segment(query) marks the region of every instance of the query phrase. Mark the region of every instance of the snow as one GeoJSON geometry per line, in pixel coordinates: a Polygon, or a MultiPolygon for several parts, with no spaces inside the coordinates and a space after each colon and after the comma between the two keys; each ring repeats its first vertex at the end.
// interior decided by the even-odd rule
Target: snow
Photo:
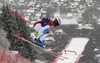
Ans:
{"type": "Polygon", "coordinates": [[[45,40],[50,40],[55,41],[54,37],[46,37],[45,40]]]}
{"type": "Polygon", "coordinates": [[[78,5],[78,2],[73,2],[75,3],[71,3],[71,5],[76,6],[74,5],[78,5]]]}
{"type": "Polygon", "coordinates": [[[77,38],[79,37],[73,37],[75,38],[71,38],[70,43],[64,48],[66,49],[63,49],[61,53],[62,53],[62,56],[69,58],[67,59],[63,58],[59,56],[55,59],[56,62],[54,63],[74,63],[79,60],[80,56],[84,50],[85,47],[89,40],[89,38],[84,38],[86,37],[82,38],[84,37],[77,38]],[[65,60],[58,59],[61,58],[65,60]],[[68,53],[68,51],[69,51],[69,52],[68,53]]]}
{"type": "Polygon", "coordinates": [[[25,16],[24,18],[25,20],[29,20],[29,16],[25,16]]]}
{"type": "Polygon", "coordinates": [[[65,25],[68,24],[69,25],[74,24],[78,24],[78,23],[75,17],[74,17],[70,19],[66,18],[62,18],[64,19],[60,18],[61,20],[61,25],[65,25]]]}
{"type": "Polygon", "coordinates": [[[35,59],[35,63],[47,63],[43,61],[37,59],[36,61],[35,59]]]}
{"type": "Polygon", "coordinates": [[[54,12],[54,16],[57,18],[61,17],[60,16],[60,13],[56,12],[55,14],[54,12]]]}
{"type": "Polygon", "coordinates": [[[19,0],[19,2],[24,2],[24,0],[19,0]]]}
{"type": "Polygon", "coordinates": [[[90,30],[94,29],[93,25],[91,24],[78,24],[79,27],[76,29],[80,29],[80,30],[84,28],[85,29],[92,29],[90,30]]]}
{"type": "Polygon", "coordinates": [[[36,16],[41,16],[41,13],[37,13],[36,16]]]}
{"type": "Polygon", "coordinates": [[[18,51],[12,51],[12,53],[17,54],[20,52],[18,51]]]}
{"type": "Polygon", "coordinates": [[[1,2],[0,4],[0,8],[2,8],[3,4],[1,2]]]}
{"type": "Polygon", "coordinates": [[[76,1],[82,1],[80,0],[73,0],[76,1]]]}
{"type": "Polygon", "coordinates": [[[28,9],[27,12],[32,12],[33,14],[35,10],[32,8],[33,9],[28,9]]]}
{"type": "Polygon", "coordinates": [[[32,1],[31,0],[27,6],[34,6],[35,3],[32,1]]]}
{"type": "Polygon", "coordinates": [[[35,41],[33,40],[37,37],[33,34],[35,33],[31,33],[32,40],[35,41]]]}
{"type": "Polygon", "coordinates": [[[38,21],[31,21],[32,25],[33,24],[38,21]]]}

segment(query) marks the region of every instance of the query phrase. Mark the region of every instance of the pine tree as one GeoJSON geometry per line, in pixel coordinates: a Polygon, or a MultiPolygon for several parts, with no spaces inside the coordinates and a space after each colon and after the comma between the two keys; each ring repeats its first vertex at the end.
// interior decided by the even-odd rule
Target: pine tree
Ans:
{"type": "Polygon", "coordinates": [[[28,28],[22,20],[18,17],[14,15],[10,12],[10,7],[8,6],[3,6],[1,16],[0,15],[1,20],[0,18],[0,24],[1,22],[4,29],[8,34],[7,33],[7,38],[10,42],[11,48],[10,46],[10,50],[16,50],[21,52],[21,55],[25,57],[26,58],[33,60],[35,60],[38,54],[37,53],[31,45],[26,42],[24,42],[24,41],[19,39],[15,37],[14,38],[14,34],[16,34],[20,35],[20,36],[25,38],[26,39],[31,41],[30,34],[30,30],[29,32],[28,28]]]}
{"type": "MultiPolygon", "coordinates": [[[[15,25],[16,21],[15,23],[13,15],[10,13],[9,9],[10,11],[8,4],[7,6],[3,6],[1,16],[1,20],[4,26],[4,30],[7,31],[8,34],[7,35],[8,40],[11,42],[11,48],[14,48],[16,47],[12,47],[15,45],[12,43],[17,43],[13,40],[16,40],[13,38],[16,38],[12,35],[16,32],[15,30],[17,26],[15,25]]],[[[13,50],[14,49],[12,49],[12,50],[13,50]]]]}
{"type": "MultiPolygon", "coordinates": [[[[23,56],[27,58],[31,58],[32,60],[36,59],[36,56],[39,54],[35,53],[37,52],[32,49],[34,48],[29,45],[31,44],[28,44],[28,43],[21,40],[22,43],[23,41],[23,46],[25,47],[21,47],[23,48],[19,51],[21,51],[23,56]],[[32,59],[33,57],[34,59],[32,59]],[[29,48],[29,46],[30,46],[30,47],[29,48]],[[24,50],[23,51],[23,49],[24,49],[24,50]],[[30,54],[31,53],[33,54],[30,54]]],[[[22,20],[18,17],[16,17],[16,21],[18,22],[18,26],[19,34],[20,36],[25,38],[26,39],[31,41],[30,34],[30,30],[29,32],[28,28],[22,20]]],[[[15,13],[19,15],[17,12],[15,13]]],[[[19,41],[18,43],[20,43],[19,41]]],[[[19,45],[18,44],[18,46],[19,46],[19,45]]]]}

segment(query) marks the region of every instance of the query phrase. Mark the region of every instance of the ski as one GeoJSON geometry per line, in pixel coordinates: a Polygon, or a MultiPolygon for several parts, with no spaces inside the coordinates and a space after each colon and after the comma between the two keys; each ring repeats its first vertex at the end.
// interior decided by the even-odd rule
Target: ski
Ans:
{"type": "Polygon", "coordinates": [[[53,57],[61,56],[61,58],[58,58],[62,60],[67,59],[68,59],[68,58],[61,55],[52,51],[49,51],[49,50],[37,45],[36,44],[31,42],[32,41],[27,40],[24,38],[16,34],[13,35],[18,38],[27,42],[31,44],[35,47],[37,47],[50,54],[51,55],[55,56],[53,57]],[[62,58],[63,58],[63,59],[62,59],[62,58]]]}
{"type": "Polygon", "coordinates": [[[35,47],[39,47],[44,48],[40,46],[35,44],[35,42],[33,42],[29,41],[24,38],[23,38],[16,34],[14,34],[14,36],[27,42],[35,46],[35,47]]]}

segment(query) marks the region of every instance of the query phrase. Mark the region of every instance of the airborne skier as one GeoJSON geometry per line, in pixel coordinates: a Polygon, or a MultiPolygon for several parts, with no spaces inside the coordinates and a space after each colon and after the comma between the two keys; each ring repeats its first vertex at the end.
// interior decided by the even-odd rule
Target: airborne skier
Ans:
{"type": "Polygon", "coordinates": [[[36,40],[36,44],[42,47],[46,47],[42,44],[42,42],[49,34],[49,30],[47,29],[52,27],[50,26],[54,26],[55,27],[60,25],[61,23],[60,19],[55,19],[54,21],[49,18],[42,18],[42,19],[34,23],[33,28],[37,31],[39,35],[37,39],[36,40]]]}
{"type": "MultiPolygon", "coordinates": [[[[33,28],[37,31],[39,35],[37,39],[36,40],[36,44],[42,47],[44,47],[44,44],[43,46],[42,42],[49,34],[49,32],[50,31],[46,30],[52,26],[54,26],[55,27],[60,25],[61,23],[60,19],[56,19],[53,21],[49,18],[42,18],[42,19],[34,23],[33,28]]],[[[10,11],[11,13],[17,16],[22,19],[25,24],[27,25],[26,21],[21,17],[11,10],[10,11]]]]}

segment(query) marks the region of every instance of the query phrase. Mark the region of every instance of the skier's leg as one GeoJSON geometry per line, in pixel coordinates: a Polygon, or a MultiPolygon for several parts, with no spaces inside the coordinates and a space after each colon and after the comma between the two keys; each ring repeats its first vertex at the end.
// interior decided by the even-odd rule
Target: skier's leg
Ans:
{"type": "MultiPolygon", "coordinates": [[[[41,24],[38,24],[34,26],[35,32],[32,33],[36,36],[35,37],[34,39],[39,37],[41,34],[39,34],[39,32],[43,27],[42,28],[41,24]]],[[[41,33],[42,33],[42,32],[41,31],[41,33]]]]}
{"type": "Polygon", "coordinates": [[[42,41],[50,34],[44,34],[40,37],[40,41],[42,41]]]}
{"type": "Polygon", "coordinates": [[[49,35],[49,32],[46,28],[38,38],[41,42],[42,41],[49,35]]]}
{"type": "Polygon", "coordinates": [[[44,46],[40,40],[38,38],[36,41],[36,44],[42,47],[44,47],[44,46]]]}
{"type": "Polygon", "coordinates": [[[42,32],[45,33],[41,35],[37,38],[36,43],[38,45],[42,46],[43,48],[43,44],[41,42],[49,35],[49,31],[47,29],[42,32]]]}
{"type": "Polygon", "coordinates": [[[50,34],[43,34],[36,40],[36,44],[42,47],[46,47],[42,44],[42,41],[50,34]]]}

